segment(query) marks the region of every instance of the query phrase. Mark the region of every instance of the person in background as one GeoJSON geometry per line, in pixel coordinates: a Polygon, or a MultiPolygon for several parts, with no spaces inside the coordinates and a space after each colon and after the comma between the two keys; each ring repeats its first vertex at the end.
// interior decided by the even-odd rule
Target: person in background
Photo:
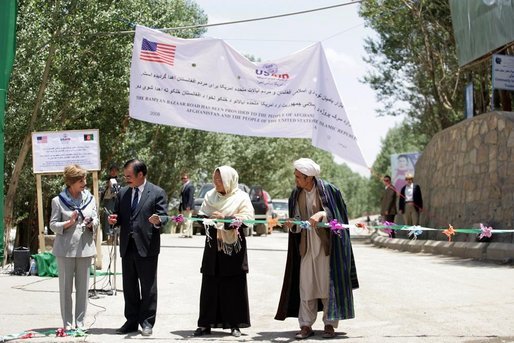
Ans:
{"type": "Polygon", "coordinates": [[[96,248],[94,238],[99,222],[97,214],[96,202],[91,194],[86,188],[86,171],[77,164],[65,166],[64,175],[65,188],[60,194],[52,199],[52,209],[50,221],[50,228],[56,234],[52,252],[56,257],[58,269],[60,305],[63,327],[67,330],[72,329],[74,321],[76,328],[86,331],[85,324],[85,319],[88,300],[89,276],[89,269],[93,258],[96,254],[96,248]],[[72,312],[73,303],[72,294],[74,283],[76,292],[75,297],[75,316],[72,312]]]}
{"type": "Polygon", "coordinates": [[[311,229],[303,229],[298,225],[293,225],[291,220],[284,223],[289,229],[288,252],[282,290],[279,305],[275,319],[283,320],[287,317],[298,317],[300,331],[296,334],[295,339],[305,339],[315,334],[312,327],[316,319],[318,311],[323,311],[324,330],[322,334],[323,338],[335,338],[339,320],[354,318],[353,290],[359,286],[349,231],[345,229],[335,232],[328,227],[317,227],[317,223],[335,220],[341,224],[348,224],[347,209],[340,191],[333,185],[319,178],[320,166],[312,160],[304,157],[294,162],[294,174],[296,186],[289,199],[289,218],[309,222],[311,229]]]}
{"type": "MultiPolygon", "coordinates": [[[[397,198],[397,194],[396,189],[392,186],[391,181],[391,177],[388,175],[384,175],[383,181],[385,188],[382,196],[381,203],[381,213],[383,220],[394,224],[395,217],[397,213],[396,204],[397,198]]],[[[391,239],[396,237],[394,229],[391,233],[391,239]]]]}
{"type": "MultiPolygon", "coordinates": [[[[181,201],[179,206],[179,210],[182,215],[186,218],[191,218],[191,211],[194,205],[194,195],[195,189],[189,178],[187,173],[183,173],[181,177],[181,182],[183,183],[181,191],[181,201]]],[[[182,233],[181,237],[188,238],[192,238],[192,221],[187,220],[181,224],[182,233]]]]}
{"type": "Polygon", "coordinates": [[[114,214],[109,215],[109,224],[114,225],[120,223],[120,255],[122,259],[123,292],[125,304],[124,314],[127,321],[116,331],[119,335],[138,331],[138,326],[141,325],[143,336],[151,336],[156,319],[157,303],[157,278],[158,256],[160,252],[160,232],[168,220],[167,211],[167,196],[163,189],[146,180],[147,168],[143,162],[135,159],[126,162],[124,166],[125,187],[121,188],[116,199],[114,214]]]}
{"type": "Polygon", "coordinates": [[[419,214],[423,209],[423,203],[421,189],[419,185],[413,183],[414,177],[411,173],[407,173],[405,177],[407,184],[401,189],[401,193],[399,201],[399,211],[403,214],[405,223],[407,225],[419,225],[419,214]]]}
{"type": "Polygon", "coordinates": [[[250,321],[247,283],[248,263],[245,237],[244,232],[245,224],[240,222],[246,220],[254,220],[254,210],[248,194],[238,188],[238,173],[231,167],[225,165],[215,169],[213,176],[213,183],[215,187],[206,194],[198,215],[213,219],[238,220],[239,224],[231,222],[219,222],[206,227],[206,239],[201,269],[202,277],[200,300],[200,310],[197,329],[192,335],[201,336],[211,333],[211,328],[230,328],[232,336],[237,337],[241,336],[240,328],[250,327],[250,321]]]}
{"type": "Polygon", "coordinates": [[[102,219],[102,241],[107,241],[110,234],[110,226],[108,220],[109,213],[113,213],[111,212],[114,211],[115,199],[117,193],[121,187],[118,177],[119,168],[115,165],[111,165],[107,176],[105,180],[105,187],[101,193],[100,198],[103,210],[105,210],[102,219]]]}

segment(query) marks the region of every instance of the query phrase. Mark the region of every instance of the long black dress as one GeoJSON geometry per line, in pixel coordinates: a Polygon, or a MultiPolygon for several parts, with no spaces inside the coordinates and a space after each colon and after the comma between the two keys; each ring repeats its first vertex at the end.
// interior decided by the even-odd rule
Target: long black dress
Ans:
{"type": "MultiPolygon", "coordinates": [[[[204,327],[221,328],[225,329],[234,327],[243,328],[251,327],[250,321],[247,282],[248,264],[247,257],[246,242],[243,230],[244,224],[239,229],[241,248],[237,253],[233,250],[232,255],[227,255],[222,251],[218,251],[216,236],[217,231],[213,225],[208,228],[208,235],[213,238],[210,241],[206,239],[201,269],[202,277],[202,284],[200,298],[200,313],[198,321],[198,327],[204,327]]],[[[229,229],[227,223],[224,228],[229,229]]]]}

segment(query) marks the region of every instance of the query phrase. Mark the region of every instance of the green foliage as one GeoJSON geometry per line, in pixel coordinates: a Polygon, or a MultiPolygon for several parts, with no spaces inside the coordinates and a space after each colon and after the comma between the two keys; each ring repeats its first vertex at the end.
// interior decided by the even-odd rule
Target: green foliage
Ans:
{"type": "MultiPolygon", "coordinates": [[[[20,151],[23,138],[32,131],[49,131],[96,128],[100,129],[101,158],[104,167],[115,161],[122,161],[136,155],[134,151],[145,153],[150,146],[144,139],[172,136],[173,129],[134,123],[128,119],[128,85],[133,38],[133,34],[119,34],[118,32],[128,29],[126,22],[157,27],[173,27],[207,23],[207,18],[197,5],[186,0],[166,1],[162,0],[146,1],[71,1],[19,0],[18,5],[17,38],[17,52],[10,85],[5,124],[5,158],[6,184],[10,183],[16,161],[20,151]],[[51,66],[47,86],[38,107],[38,93],[44,68],[48,62],[51,66]]],[[[25,163],[17,182],[19,186],[15,200],[15,218],[24,217],[34,202],[34,181],[29,163],[25,163]]],[[[205,29],[190,29],[175,34],[185,38],[198,37],[205,29]]],[[[55,187],[45,178],[43,194],[55,194],[55,187]]],[[[163,158],[162,163],[170,162],[163,158]]]]}
{"type": "Polygon", "coordinates": [[[413,125],[415,130],[430,137],[441,130],[450,126],[463,119],[464,91],[465,77],[459,72],[448,0],[369,0],[362,3],[360,14],[368,25],[377,32],[377,37],[367,39],[365,48],[369,54],[366,61],[376,69],[363,79],[377,92],[379,101],[384,105],[381,114],[392,115],[405,114],[413,125]]]}

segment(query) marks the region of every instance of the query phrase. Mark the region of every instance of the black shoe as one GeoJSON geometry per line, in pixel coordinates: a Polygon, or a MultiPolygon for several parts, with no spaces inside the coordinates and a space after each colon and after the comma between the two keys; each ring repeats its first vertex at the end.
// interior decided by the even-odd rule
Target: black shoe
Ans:
{"type": "Polygon", "coordinates": [[[141,335],[144,336],[151,336],[153,332],[152,331],[152,327],[149,325],[147,325],[142,327],[141,335]]]}
{"type": "Polygon", "coordinates": [[[232,328],[231,331],[231,335],[235,337],[239,337],[241,336],[241,332],[240,332],[239,328],[235,327],[236,328],[232,328]]]}
{"type": "Polygon", "coordinates": [[[211,328],[209,327],[205,328],[199,327],[194,331],[193,336],[197,336],[195,337],[211,334],[211,328]]]}
{"type": "Polygon", "coordinates": [[[115,331],[118,334],[127,334],[133,332],[137,332],[138,330],[138,325],[127,322],[124,325],[115,331]]]}

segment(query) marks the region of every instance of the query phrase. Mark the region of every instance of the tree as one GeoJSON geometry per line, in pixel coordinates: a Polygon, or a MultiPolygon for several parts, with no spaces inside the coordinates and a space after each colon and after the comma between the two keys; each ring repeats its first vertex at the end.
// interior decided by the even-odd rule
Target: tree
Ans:
{"type": "Polygon", "coordinates": [[[396,115],[403,113],[407,115],[417,132],[425,134],[429,137],[463,119],[465,75],[460,72],[458,66],[449,5],[447,0],[369,0],[362,3],[360,14],[368,25],[377,32],[377,38],[367,38],[365,49],[370,54],[366,61],[376,69],[365,77],[364,81],[377,91],[378,98],[385,106],[380,112],[384,115],[396,115]]]}
{"type": "MultiPolygon", "coordinates": [[[[5,222],[6,232],[30,211],[35,200],[30,169],[25,163],[30,154],[30,140],[32,131],[101,128],[102,160],[108,163],[115,156],[126,156],[130,152],[123,149],[130,145],[116,143],[125,141],[125,136],[130,128],[127,112],[128,104],[128,79],[133,36],[116,33],[126,29],[126,21],[154,27],[172,27],[187,24],[205,24],[206,18],[197,5],[186,0],[164,1],[111,1],[93,2],[73,0],[54,1],[34,0],[20,0],[17,33],[17,54],[10,86],[8,109],[6,116],[6,171],[8,187],[5,203],[5,222]]],[[[204,29],[189,29],[178,34],[185,38],[198,37],[204,29]]],[[[140,125],[143,131],[156,131],[155,127],[140,125]]]]}
{"type": "MultiPolygon", "coordinates": [[[[340,168],[345,171],[334,172],[334,183],[349,184],[345,179],[354,177],[347,167],[336,167],[330,154],[312,147],[309,140],[248,137],[230,135],[157,125],[130,119],[128,115],[128,85],[133,39],[133,35],[119,32],[127,30],[127,23],[135,23],[151,27],[178,27],[207,23],[207,18],[196,4],[187,0],[82,1],[74,0],[19,0],[18,49],[11,84],[6,116],[6,135],[5,168],[8,188],[5,206],[5,228],[18,225],[29,228],[37,227],[34,179],[27,159],[31,158],[30,144],[31,132],[99,128],[102,169],[113,163],[119,164],[131,158],[141,158],[149,167],[149,179],[162,186],[170,197],[178,197],[180,186],[180,172],[187,171],[195,183],[199,184],[210,181],[213,169],[222,164],[230,164],[240,172],[240,179],[250,184],[260,184],[269,189],[273,196],[287,197],[294,184],[292,173],[292,161],[300,156],[321,160],[325,170],[340,168]]],[[[63,182],[56,178],[43,178],[44,207],[48,212],[50,197],[45,196],[59,193],[63,182]]],[[[203,28],[172,31],[175,36],[190,38],[202,36],[203,28]]],[[[353,190],[348,188],[347,193],[352,194],[353,190]]]]}

